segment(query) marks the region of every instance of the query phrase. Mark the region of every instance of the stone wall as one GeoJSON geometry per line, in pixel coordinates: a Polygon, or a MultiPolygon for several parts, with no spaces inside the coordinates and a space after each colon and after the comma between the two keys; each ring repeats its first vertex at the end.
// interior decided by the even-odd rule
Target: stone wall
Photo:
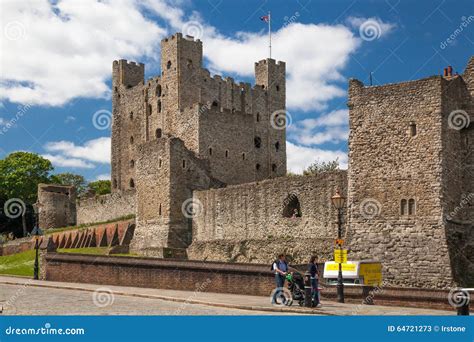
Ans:
{"type": "Polygon", "coordinates": [[[458,260],[467,256],[465,251],[460,253],[460,246],[471,246],[473,236],[464,229],[463,239],[459,228],[446,223],[446,216],[461,200],[463,193],[470,190],[472,177],[464,160],[467,148],[461,140],[465,131],[448,128],[448,117],[453,110],[462,108],[470,113],[469,93],[461,76],[442,77],[436,76],[425,79],[381,86],[366,87],[356,79],[350,81],[348,106],[350,110],[348,220],[350,229],[347,234],[352,256],[356,258],[372,257],[383,262],[384,277],[390,285],[443,288],[456,284],[467,285],[466,278],[459,275],[468,273],[468,269],[460,265],[458,260]],[[450,271],[440,273],[440,268],[450,271]]]}
{"type": "Polygon", "coordinates": [[[330,202],[337,188],[346,193],[346,171],[339,171],[312,176],[281,177],[256,183],[251,183],[204,191],[195,191],[193,198],[200,209],[193,218],[193,241],[187,253],[190,259],[248,262],[271,262],[278,253],[286,252],[294,262],[306,262],[313,253],[323,259],[330,258],[337,233],[335,210],[330,202]],[[292,217],[295,207],[298,212],[296,217],[292,217]]]}
{"type": "Polygon", "coordinates": [[[85,224],[109,221],[129,215],[135,214],[136,208],[136,201],[135,190],[128,190],[130,191],[116,192],[111,194],[103,195],[87,198],[82,198],[77,201],[77,224],[85,224]]]}
{"type": "Polygon", "coordinates": [[[68,186],[48,184],[38,184],[38,201],[41,205],[39,216],[39,224],[42,229],[55,228],[70,226],[76,224],[76,191],[74,186],[68,186]]]}

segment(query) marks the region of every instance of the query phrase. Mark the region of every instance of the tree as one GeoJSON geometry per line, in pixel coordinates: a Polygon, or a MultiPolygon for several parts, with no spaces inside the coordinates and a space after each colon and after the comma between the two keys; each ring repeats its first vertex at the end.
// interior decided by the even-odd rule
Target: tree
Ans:
{"type": "Polygon", "coordinates": [[[87,186],[85,178],[81,175],[79,175],[71,173],[59,173],[61,174],[56,174],[51,176],[51,182],[58,184],[65,185],[71,185],[75,186],[78,197],[84,194],[87,188],[87,186]]]}
{"type": "Polygon", "coordinates": [[[305,170],[303,171],[303,175],[316,175],[320,173],[332,171],[339,170],[339,161],[337,157],[335,160],[327,162],[322,162],[318,160],[317,160],[312,164],[305,170]]]}
{"type": "Polygon", "coordinates": [[[96,195],[102,195],[111,193],[111,181],[109,180],[100,180],[92,182],[88,183],[88,188],[94,191],[96,195]]]}
{"type": "Polygon", "coordinates": [[[48,183],[50,174],[53,169],[51,162],[37,154],[28,152],[13,152],[4,159],[0,161],[0,200],[2,200],[2,209],[5,202],[9,200],[17,199],[15,203],[25,203],[19,207],[22,212],[23,235],[26,236],[27,232],[26,227],[26,220],[25,216],[27,206],[30,206],[37,201],[37,188],[39,183],[48,183]]]}

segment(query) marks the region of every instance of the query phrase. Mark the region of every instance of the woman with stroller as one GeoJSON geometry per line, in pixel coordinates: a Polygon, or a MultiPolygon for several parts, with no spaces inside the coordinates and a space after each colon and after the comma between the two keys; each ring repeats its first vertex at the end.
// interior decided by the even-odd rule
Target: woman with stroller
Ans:
{"type": "Polygon", "coordinates": [[[319,307],[321,306],[319,298],[318,282],[318,278],[319,274],[318,269],[316,258],[317,257],[313,255],[310,259],[308,266],[308,272],[310,273],[310,277],[312,290],[312,306],[315,307],[319,307]]]}

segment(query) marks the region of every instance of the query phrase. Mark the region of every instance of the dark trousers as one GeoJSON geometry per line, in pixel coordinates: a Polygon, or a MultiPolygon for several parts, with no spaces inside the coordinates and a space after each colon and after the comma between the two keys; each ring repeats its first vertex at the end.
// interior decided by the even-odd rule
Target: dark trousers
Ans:
{"type": "Polygon", "coordinates": [[[318,278],[315,278],[311,277],[312,296],[313,305],[318,305],[320,301],[319,300],[318,280],[318,278]]]}

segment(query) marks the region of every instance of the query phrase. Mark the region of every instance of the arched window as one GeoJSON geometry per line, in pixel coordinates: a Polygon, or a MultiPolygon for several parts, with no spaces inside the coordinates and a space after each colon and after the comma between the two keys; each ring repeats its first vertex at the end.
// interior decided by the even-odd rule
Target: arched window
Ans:
{"type": "Polygon", "coordinates": [[[156,96],[159,97],[160,97],[162,93],[162,89],[160,84],[158,84],[156,88],[156,96]]]}
{"type": "Polygon", "coordinates": [[[275,144],[275,148],[278,153],[280,147],[280,143],[277,141],[275,144]]]}
{"type": "Polygon", "coordinates": [[[147,109],[147,115],[151,115],[152,113],[152,108],[151,104],[148,104],[147,109]]]}
{"type": "Polygon", "coordinates": [[[114,178],[113,183],[113,187],[116,188],[117,188],[118,184],[117,183],[117,179],[114,178]]]}
{"type": "Polygon", "coordinates": [[[158,113],[161,113],[162,109],[162,106],[161,101],[158,101],[157,105],[158,113]]]}
{"type": "Polygon", "coordinates": [[[302,216],[301,210],[300,203],[297,196],[294,194],[289,194],[286,198],[283,204],[283,214],[282,212],[283,217],[290,218],[297,218],[302,216]]]}
{"type": "Polygon", "coordinates": [[[131,178],[129,182],[130,188],[134,188],[135,186],[134,180],[132,179],[131,178]]]}
{"type": "Polygon", "coordinates": [[[209,155],[212,155],[213,150],[210,146],[209,151],[209,155]]]}
{"type": "Polygon", "coordinates": [[[134,139],[132,135],[130,138],[130,144],[133,144],[134,143],[134,139]]]}
{"type": "Polygon", "coordinates": [[[172,64],[171,61],[168,61],[167,64],[167,69],[169,70],[170,69],[172,64]]]}
{"type": "Polygon", "coordinates": [[[130,120],[133,120],[134,115],[132,110],[129,115],[130,120]]]}
{"type": "Polygon", "coordinates": [[[256,165],[256,169],[257,171],[260,170],[261,166],[258,162],[256,165]]]}
{"type": "Polygon", "coordinates": [[[130,161],[130,168],[133,168],[135,165],[135,163],[133,159],[131,160],[130,161]]]}
{"type": "Polygon", "coordinates": [[[186,160],[183,159],[182,162],[182,167],[185,168],[186,166],[186,160]]]}
{"type": "Polygon", "coordinates": [[[156,138],[161,138],[162,136],[162,131],[159,127],[157,130],[156,128],[155,134],[156,138]]]}
{"type": "Polygon", "coordinates": [[[260,120],[260,113],[257,113],[256,116],[256,121],[259,122],[260,120]]]}
{"type": "Polygon", "coordinates": [[[277,168],[277,165],[276,164],[272,164],[272,171],[275,172],[276,172],[277,168]]]}
{"type": "Polygon", "coordinates": [[[242,153],[242,160],[245,160],[246,158],[246,154],[244,153],[242,153]]]}
{"type": "Polygon", "coordinates": [[[217,101],[213,101],[212,103],[212,107],[218,107],[218,102],[217,101]]]}
{"type": "Polygon", "coordinates": [[[414,137],[415,136],[417,135],[417,127],[415,122],[410,122],[410,136],[414,137]]]}
{"type": "Polygon", "coordinates": [[[413,199],[409,199],[408,202],[408,215],[415,215],[416,208],[415,204],[415,200],[413,199]]]}
{"type": "Polygon", "coordinates": [[[257,136],[257,137],[254,138],[254,144],[256,148],[260,148],[261,146],[261,138],[257,136]]]}
{"type": "Polygon", "coordinates": [[[408,211],[407,199],[406,201],[406,199],[402,199],[401,202],[400,207],[400,211],[401,215],[407,215],[408,211]]]}
{"type": "Polygon", "coordinates": [[[280,86],[278,85],[276,85],[276,91],[279,91],[280,90],[280,86]]]}
{"type": "Polygon", "coordinates": [[[160,158],[158,162],[158,165],[160,169],[162,165],[162,159],[160,158]]]}
{"type": "Polygon", "coordinates": [[[227,149],[225,152],[225,157],[228,158],[229,156],[229,152],[227,149]]]}

